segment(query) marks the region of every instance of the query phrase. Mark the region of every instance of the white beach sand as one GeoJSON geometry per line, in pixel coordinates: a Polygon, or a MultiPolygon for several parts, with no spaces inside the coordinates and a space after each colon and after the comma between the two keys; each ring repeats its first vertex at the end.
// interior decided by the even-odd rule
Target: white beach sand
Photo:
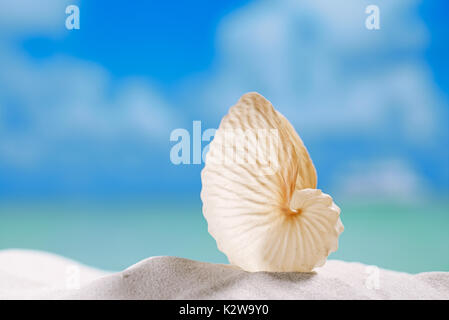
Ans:
{"type": "Polygon", "coordinates": [[[414,275],[374,268],[358,263],[330,260],[321,268],[312,273],[249,273],[232,266],[206,263],[173,257],[154,257],[146,259],[119,273],[110,273],[84,266],[71,260],[48,253],[24,250],[0,250],[0,299],[186,299],[449,299],[449,272],[431,272],[414,275]]]}

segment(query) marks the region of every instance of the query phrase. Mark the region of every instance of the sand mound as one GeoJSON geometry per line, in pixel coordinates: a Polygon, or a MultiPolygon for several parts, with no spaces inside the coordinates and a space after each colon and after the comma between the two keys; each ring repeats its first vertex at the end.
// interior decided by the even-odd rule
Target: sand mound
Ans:
{"type": "Polygon", "coordinates": [[[414,275],[370,267],[359,263],[350,263],[331,259],[322,267],[311,273],[272,273],[264,272],[250,273],[231,266],[199,262],[175,257],[155,257],[144,260],[119,273],[109,274],[79,265],[83,281],[79,289],[67,288],[60,284],[67,282],[67,276],[61,273],[68,263],[77,264],[72,261],[52,255],[27,251],[0,251],[0,298],[41,298],[66,299],[449,299],[449,272],[433,272],[414,275]],[[33,270],[32,265],[46,266],[42,276],[33,270]],[[16,269],[13,274],[10,269],[18,262],[22,269],[16,269]],[[41,283],[52,284],[53,288],[42,289],[41,283]],[[9,255],[8,267],[4,265],[5,255],[9,255]],[[52,274],[51,269],[59,271],[52,274]]]}
{"type": "Polygon", "coordinates": [[[53,254],[44,252],[29,250],[4,250],[0,252],[0,299],[21,299],[45,297],[47,295],[57,298],[56,292],[80,288],[98,278],[110,273],[85,266],[72,260],[53,254]]]}

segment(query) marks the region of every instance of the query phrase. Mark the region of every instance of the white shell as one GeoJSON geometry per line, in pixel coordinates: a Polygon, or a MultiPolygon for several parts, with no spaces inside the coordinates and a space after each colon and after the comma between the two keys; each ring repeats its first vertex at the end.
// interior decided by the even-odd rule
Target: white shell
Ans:
{"type": "Polygon", "coordinates": [[[206,163],[202,173],[202,185],[201,198],[203,202],[203,213],[207,221],[210,234],[215,238],[218,247],[228,258],[230,262],[248,271],[296,271],[307,272],[323,264],[330,252],[337,250],[339,234],[344,230],[339,217],[341,211],[333,202],[331,197],[316,189],[317,180],[315,168],[302,141],[287,119],[275,110],[269,101],[257,93],[249,93],[244,95],[222,120],[206,157],[206,163]]]}

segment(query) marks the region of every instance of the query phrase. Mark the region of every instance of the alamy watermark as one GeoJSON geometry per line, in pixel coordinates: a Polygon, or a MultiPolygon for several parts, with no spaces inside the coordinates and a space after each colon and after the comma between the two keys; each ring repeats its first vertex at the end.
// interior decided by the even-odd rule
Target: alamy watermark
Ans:
{"type": "Polygon", "coordinates": [[[380,289],[380,269],[376,266],[366,266],[365,268],[365,272],[367,275],[367,277],[365,281],[365,287],[368,289],[372,290],[376,290],[380,289]]]}
{"type": "Polygon", "coordinates": [[[80,289],[81,280],[80,267],[76,265],[67,265],[65,270],[66,276],[66,281],[65,286],[67,290],[76,290],[80,289]]]}
{"type": "Polygon", "coordinates": [[[65,21],[65,25],[68,30],[71,30],[76,29],[76,30],[80,29],[80,11],[78,6],[74,5],[70,5],[66,7],[65,12],[68,15],[65,21]]]}
{"type": "Polygon", "coordinates": [[[368,5],[365,10],[365,13],[369,15],[368,16],[365,21],[365,27],[369,30],[379,30],[380,28],[380,10],[378,6],[376,5],[368,5]]]}
{"type": "Polygon", "coordinates": [[[278,129],[268,129],[264,128],[256,129],[250,129],[222,128],[218,134],[216,129],[206,129],[203,133],[201,125],[201,121],[193,121],[192,126],[192,135],[187,129],[181,128],[176,129],[171,132],[170,137],[170,142],[177,142],[171,147],[170,154],[170,160],[173,164],[178,165],[203,164],[206,160],[206,154],[208,157],[208,162],[219,165],[247,165],[258,169],[260,174],[274,174],[279,168],[279,153],[280,141],[278,129]],[[210,152],[210,143],[214,138],[214,149],[210,152]],[[205,147],[202,143],[206,143],[205,147]]]}

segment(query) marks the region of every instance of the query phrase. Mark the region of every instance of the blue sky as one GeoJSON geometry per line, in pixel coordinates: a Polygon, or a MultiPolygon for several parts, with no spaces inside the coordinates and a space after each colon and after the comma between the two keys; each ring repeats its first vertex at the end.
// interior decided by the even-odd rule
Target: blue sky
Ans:
{"type": "Polygon", "coordinates": [[[171,130],[181,127],[191,130],[192,120],[202,120],[203,129],[217,126],[227,109],[246,91],[259,91],[269,99],[293,124],[306,143],[317,168],[321,188],[354,196],[361,195],[414,197],[419,194],[447,194],[449,189],[448,118],[449,69],[447,58],[449,49],[447,13],[449,6],[445,1],[317,1],[300,3],[296,1],[195,1],[184,2],[137,1],[132,4],[106,1],[80,1],[81,30],[65,30],[65,6],[74,1],[3,1],[0,17],[0,196],[145,195],[199,193],[201,165],[175,166],[169,160],[171,130]],[[381,15],[381,30],[369,31],[364,28],[364,8],[369,4],[379,4],[381,15]]]}
{"type": "MultiPolygon", "coordinates": [[[[164,86],[168,86],[193,73],[205,71],[212,65],[215,53],[215,33],[221,19],[226,15],[252,1],[204,1],[182,2],[139,1],[125,5],[101,1],[81,2],[83,29],[70,33],[59,39],[49,39],[45,37],[28,37],[21,43],[26,51],[34,58],[47,58],[57,53],[70,55],[99,63],[115,76],[141,75],[155,78],[164,86]]],[[[447,53],[449,49],[446,39],[449,31],[446,15],[449,5],[444,0],[419,3],[418,11],[433,37],[426,50],[426,58],[431,66],[438,84],[447,92],[449,88],[447,53]]]]}
{"type": "Polygon", "coordinates": [[[126,4],[101,1],[87,1],[79,3],[82,11],[82,28],[76,32],[72,32],[63,38],[53,40],[43,37],[31,38],[24,42],[24,47],[29,54],[37,58],[46,58],[57,53],[72,55],[82,59],[98,62],[108,70],[112,75],[119,77],[137,75],[154,78],[164,87],[172,85],[183,78],[193,73],[207,70],[211,66],[215,53],[215,32],[221,18],[249,1],[237,1],[192,1],[188,2],[142,1],[131,2],[126,4]]]}

